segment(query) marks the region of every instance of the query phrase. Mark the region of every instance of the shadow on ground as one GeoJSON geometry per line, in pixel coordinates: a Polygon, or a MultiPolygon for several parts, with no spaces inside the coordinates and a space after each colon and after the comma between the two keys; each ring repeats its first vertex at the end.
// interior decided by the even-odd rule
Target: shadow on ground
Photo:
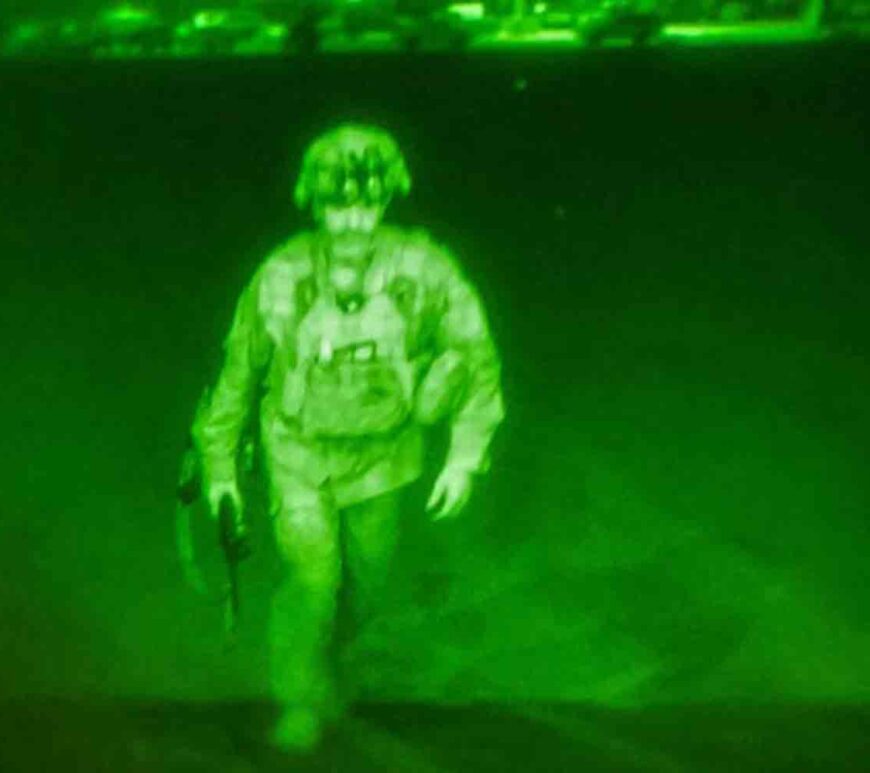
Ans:
{"type": "Polygon", "coordinates": [[[864,742],[870,729],[870,709],[865,705],[684,705],[631,710],[612,710],[574,704],[546,704],[449,706],[391,703],[362,705],[329,732],[318,751],[305,757],[277,753],[264,742],[275,708],[265,703],[79,703],[55,700],[9,702],[0,707],[0,723],[5,741],[0,751],[0,768],[4,771],[223,771],[227,773],[288,770],[319,771],[562,771],[819,771],[862,770],[864,742]]]}

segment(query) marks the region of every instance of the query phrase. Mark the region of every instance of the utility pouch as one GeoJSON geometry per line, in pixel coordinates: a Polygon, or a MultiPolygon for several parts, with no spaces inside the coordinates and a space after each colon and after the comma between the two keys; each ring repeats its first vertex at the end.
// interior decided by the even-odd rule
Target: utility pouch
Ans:
{"type": "Polygon", "coordinates": [[[397,367],[392,362],[375,359],[359,361],[339,356],[328,362],[314,362],[308,370],[306,387],[300,413],[300,424],[305,435],[321,437],[355,437],[388,433],[402,424],[410,414],[410,405],[397,367]]]}

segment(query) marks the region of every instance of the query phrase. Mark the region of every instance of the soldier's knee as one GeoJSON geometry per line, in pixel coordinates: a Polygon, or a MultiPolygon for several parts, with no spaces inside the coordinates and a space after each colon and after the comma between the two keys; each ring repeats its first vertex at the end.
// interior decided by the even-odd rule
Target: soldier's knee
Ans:
{"type": "Polygon", "coordinates": [[[275,529],[277,547],[280,555],[289,566],[296,580],[311,591],[332,592],[339,585],[341,570],[341,558],[337,526],[333,512],[323,507],[297,508],[280,511],[276,516],[275,529]]]}
{"type": "Polygon", "coordinates": [[[391,562],[397,544],[397,535],[394,530],[381,528],[373,529],[348,529],[345,536],[347,561],[352,572],[367,574],[371,572],[378,573],[384,572],[391,562]]]}

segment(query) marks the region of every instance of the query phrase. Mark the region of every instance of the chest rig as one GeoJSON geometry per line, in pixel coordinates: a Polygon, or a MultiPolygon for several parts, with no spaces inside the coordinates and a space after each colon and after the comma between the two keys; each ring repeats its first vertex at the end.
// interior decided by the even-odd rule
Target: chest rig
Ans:
{"type": "Polygon", "coordinates": [[[321,438],[348,438],[389,433],[402,425],[412,412],[417,367],[409,359],[409,336],[414,309],[416,285],[409,277],[390,276],[388,256],[373,254],[367,264],[357,268],[358,276],[336,274],[353,269],[334,265],[323,249],[313,249],[313,274],[299,282],[296,288],[297,326],[295,333],[296,368],[289,376],[296,385],[295,416],[304,435],[321,438]]]}

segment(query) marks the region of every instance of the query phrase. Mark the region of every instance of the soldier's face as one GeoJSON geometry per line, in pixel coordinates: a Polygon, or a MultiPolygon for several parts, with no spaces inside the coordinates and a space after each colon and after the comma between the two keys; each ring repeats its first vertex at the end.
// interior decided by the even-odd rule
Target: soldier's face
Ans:
{"type": "Polygon", "coordinates": [[[321,213],[321,225],[330,238],[333,252],[338,256],[351,258],[362,256],[369,248],[371,237],[383,218],[384,210],[383,205],[363,204],[351,205],[325,205],[321,213]]]}

